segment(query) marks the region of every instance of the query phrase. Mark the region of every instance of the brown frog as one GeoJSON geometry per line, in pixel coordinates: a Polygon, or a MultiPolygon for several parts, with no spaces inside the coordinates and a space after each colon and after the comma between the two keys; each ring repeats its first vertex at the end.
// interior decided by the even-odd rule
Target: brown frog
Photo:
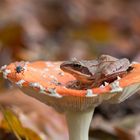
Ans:
{"type": "Polygon", "coordinates": [[[76,84],[78,83],[80,88],[83,88],[83,84],[85,89],[86,88],[88,88],[97,87],[103,84],[105,83],[103,82],[110,83],[117,79],[118,76],[121,77],[128,73],[129,72],[133,69],[130,65],[130,61],[127,59],[126,58],[118,59],[114,57],[107,55],[101,55],[100,57],[94,60],[78,60],[66,61],[60,65],[60,67],[62,70],[71,74],[76,78],[78,82],[76,84]]]}

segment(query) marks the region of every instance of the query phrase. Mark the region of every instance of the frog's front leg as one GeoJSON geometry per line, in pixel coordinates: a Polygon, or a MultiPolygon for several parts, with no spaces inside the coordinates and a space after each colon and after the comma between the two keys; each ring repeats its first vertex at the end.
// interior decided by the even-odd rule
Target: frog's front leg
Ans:
{"type": "Polygon", "coordinates": [[[69,81],[66,85],[67,88],[76,89],[81,89],[85,88],[85,83],[84,85],[81,81],[77,80],[73,80],[75,81],[69,81]]]}

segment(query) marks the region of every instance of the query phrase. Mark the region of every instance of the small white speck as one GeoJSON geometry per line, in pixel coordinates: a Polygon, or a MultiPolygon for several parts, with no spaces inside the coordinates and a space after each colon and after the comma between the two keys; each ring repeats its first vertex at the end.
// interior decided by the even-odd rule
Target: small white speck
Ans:
{"type": "Polygon", "coordinates": [[[44,93],[45,92],[45,88],[40,84],[35,82],[36,83],[30,83],[30,86],[33,87],[39,88],[41,93],[44,93]]]}
{"type": "Polygon", "coordinates": [[[117,80],[120,80],[122,78],[118,76],[117,75],[117,80]]]}
{"type": "Polygon", "coordinates": [[[3,76],[6,80],[7,79],[7,75],[12,72],[10,71],[12,70],[6,69],[3,71],[3,76]]]}
{"type": "Polygon", "coordinates": [[[22,87],[22,84],[26,81],[24,80],[20,80],[17,82],[15,83],[20,87],[22,87]]]}
{"type": "Polygon", "coordinates": [[[96,93],[95,95],[91,89],[87,89],[86,97],[93,97],[98,95],[96,93]]]}
{"type": "Polygon", "coordinates": [[[45,93],[47,92],[45,90],[41,90],[40,88],[40,93],[46,94],[45,93]]]}
{"type": "Polygon", "coordinates": [[[119,82],[117,79],[115,82],[114,80],[114,82],[110,84],[112,89],[111,91],[112,93],[115,92],[120,92],[124,89],[120,87],[119,82]]]}
{"type": "Polygon", "coordinates": [[[41,84],[37,83],[30,83],[30,86],[33,87],[37,87],[41,84]]]}
{"type": "Polygon", "coordinates": [[[104,83],[105,86],[109,85],[109,83],[105,82],[104,83]]]}
{"type": "Polygon", "coordinates": [[[104,88],[105,86],[103,84],[99,87],[101,88],[104,88]]]}
{"type": "Polygon", "coordinates": [[[27,66],[29,63],[30,62],[25,62],[24,67],[23,68],[25,72],[27,70],[27,66]]]}
{"type": "Polygon", "coordinates": [[[50,88],[47,90],[51,93],[47,95],[58,98],[61,98],[62,96],[56,92],[56,90],[52,88],[50,88]]]}

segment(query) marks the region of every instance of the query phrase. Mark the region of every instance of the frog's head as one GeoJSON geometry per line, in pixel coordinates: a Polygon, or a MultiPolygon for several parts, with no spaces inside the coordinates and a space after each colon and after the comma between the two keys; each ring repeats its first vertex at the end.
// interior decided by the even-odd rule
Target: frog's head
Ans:
{"type": "Polygon", "coordinates": [[[85,65],[84,61],[70,60],[72,61],[66,61],[61,64],[60,67],[63,71],[71,74],[79,81],[83,83],[88,83],[92,82],[93,78],[92,80],[92,74],[89,70],[87,66],[85,65]]]}

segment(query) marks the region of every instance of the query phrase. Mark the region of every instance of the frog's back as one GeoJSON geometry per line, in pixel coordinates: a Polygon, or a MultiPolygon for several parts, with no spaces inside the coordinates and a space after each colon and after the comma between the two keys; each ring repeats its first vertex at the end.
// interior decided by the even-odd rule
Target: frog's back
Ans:
{"type": "Polygon", "coordinates": [[[82,62],[88,69],[92,75],[94,75],[98,67],[98,63],[99,64],[97,60],[83,60],[82,62]]]}

